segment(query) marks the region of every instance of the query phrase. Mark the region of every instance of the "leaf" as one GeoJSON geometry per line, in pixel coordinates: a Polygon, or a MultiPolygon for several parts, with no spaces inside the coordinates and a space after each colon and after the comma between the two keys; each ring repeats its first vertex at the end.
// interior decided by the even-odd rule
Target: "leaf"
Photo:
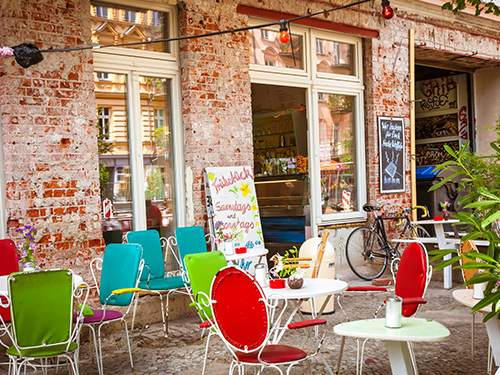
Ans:
{"type": "Polygon", "coordinates": [[[486,218],[485,218],[481,224],[481,226],[483,229],[487,227],[488,225],[497,220],[500,219],[500,211],[497,211],[497,212],[486,218]]]}
{"type": "Polygon", "coordinates": [[[483,187],[479,187],[477,190],[480,194],[494,200],[498,202],[500,202],[500,198],[493,194],[487,189],[483,187]]]}
{"type": "Polygon", "coordinates": [[[463,269],[495,269],[496,267],[495,265],[491,264],[484,263],[480,262],[470,261],[456,267],[454,268],[463,269]]]}
{"type": "Polygon", "coordinates": [[[434,270],[439,270],[451,265],[458,261],[461,258],[457,257],[453,257],[453,258],[445,260],[437,264],[434,268],[434,270]]]}
{"type": "Polygon", "coordinates": [[[442,258],[447,255],[455,253],[455,254],[459,254],[460,253],[456,250],[434,250],[429,252],[429,255],[434,255],[429,261],[429,262],[433,262],[442,258]]]}
{"type": "Polygon", "coordinates": [[[475,312],[480,310],[490,305],[495,302],[496,302],[500,299],[500,295],[498,293],[494,293],[487,296],[480,301],[474,306],[472,307],[471,312],[475,312]]]}
{"type": "Polygon", "coordinates": [[[447,152],[456,159],[458,159],[458,158],[455,152],[450,146],[445,144],[444,147],[447,152]]]}
{"type": "Polygon", "coordinates": [[[467,204],[465,207],[466,208],[471,208],[486,207],[494,205],[500,203],[497,201],[493,201],[489,200],[487,201],[481,201],[467,204]]]}
{"type": "Polygon", "coordinates": [[[476,258],[477,258],[485,261],[489,263],[493,263],[495,264],[497,263],[494,259],[487,255],[482,253],[476,252],[475,257],[476,258]]]}
{"type": "Polygon", "coordinates": [[[495,281],[495,283],[498,279],[498,278],[487,272],[488,273],[482,273],[475,275],[463,284],[464,287],[470,285],[476,284],[484,282],[495,281]]]}

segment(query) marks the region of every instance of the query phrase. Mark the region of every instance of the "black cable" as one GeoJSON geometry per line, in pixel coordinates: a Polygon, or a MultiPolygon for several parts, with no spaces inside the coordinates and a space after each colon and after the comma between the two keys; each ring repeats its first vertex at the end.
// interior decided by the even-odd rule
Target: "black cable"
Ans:
{"type": "MultiPolygon", "coordinates": [[[[284,21],[289,24],[291,22],[338,10],[344,9],[353,6],[362,4],[373,0],[361,0],[356,2],[330,9],[286,20],[282,20],[256,26],[250,26],[242,28],[214,32],[210,33],[193,35],[148,41],[129,43],[117,45],[104,45],[79,47],[60,49],[51,49],[41,50],[39,51],[45,53],[56,52],[66,52],[82,50],[97,49],[112,47],[120,47],[138,45],[167,42],[192,39],[206,37],[221,35],[235,32],[244,31],[277,25],[284,21]]],[[[293,52],[293,45],[292,50],[293,52]]]]}

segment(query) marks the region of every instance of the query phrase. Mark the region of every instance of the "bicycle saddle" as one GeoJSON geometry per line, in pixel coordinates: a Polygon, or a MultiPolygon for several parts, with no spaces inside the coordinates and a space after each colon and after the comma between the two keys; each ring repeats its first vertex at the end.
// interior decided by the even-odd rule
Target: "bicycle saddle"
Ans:
{"type": "Polygon", "coordinates": [[[379,207],[374,206],[368,203],[364,204],[363,207],[362,207],[364,211],[369,212],[378,211],[382,209],[379,207]]]}

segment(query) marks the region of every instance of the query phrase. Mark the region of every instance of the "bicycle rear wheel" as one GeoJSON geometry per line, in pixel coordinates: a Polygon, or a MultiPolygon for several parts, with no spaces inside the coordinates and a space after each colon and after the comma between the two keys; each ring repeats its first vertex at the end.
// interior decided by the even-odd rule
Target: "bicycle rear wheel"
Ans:
{"type": "Polygon", "coordinates": [[[429,233],[423,226],[416,224],[412,224],[409,228],[408,232],[407,233],[407,237],[408,239],[419,238],[429,238],[431,237],[429,233]]]}
{"type": "Polygon", "coordinates": [[[346,245],[346,255],[348,263],[353,272],[359,277],[365,280],[371,280],[381,276],[386,269],[388,260],[387,250],[387,246],[380,235],[370,228],[362,227],[353,231],[348,238],[346,245]]]}

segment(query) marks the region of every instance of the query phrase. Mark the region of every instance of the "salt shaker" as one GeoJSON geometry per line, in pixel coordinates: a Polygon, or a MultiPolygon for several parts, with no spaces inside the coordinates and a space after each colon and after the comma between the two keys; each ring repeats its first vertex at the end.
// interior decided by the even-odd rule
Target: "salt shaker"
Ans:
{"type": "Polygon", "coordinates": [[[260,263],[255,265],[255,278],[261,286],[262,287],[267,287],[268,285],[268,281],[265,264],[264,263],[260,263]]]}
{"type": "Polygon", "coordinates": [[[385,326],[388,328],[401,328],[402,314],[402,299],[396,295],[395,297],[391,297],[386,299],[386,319],[385,326]]]}

